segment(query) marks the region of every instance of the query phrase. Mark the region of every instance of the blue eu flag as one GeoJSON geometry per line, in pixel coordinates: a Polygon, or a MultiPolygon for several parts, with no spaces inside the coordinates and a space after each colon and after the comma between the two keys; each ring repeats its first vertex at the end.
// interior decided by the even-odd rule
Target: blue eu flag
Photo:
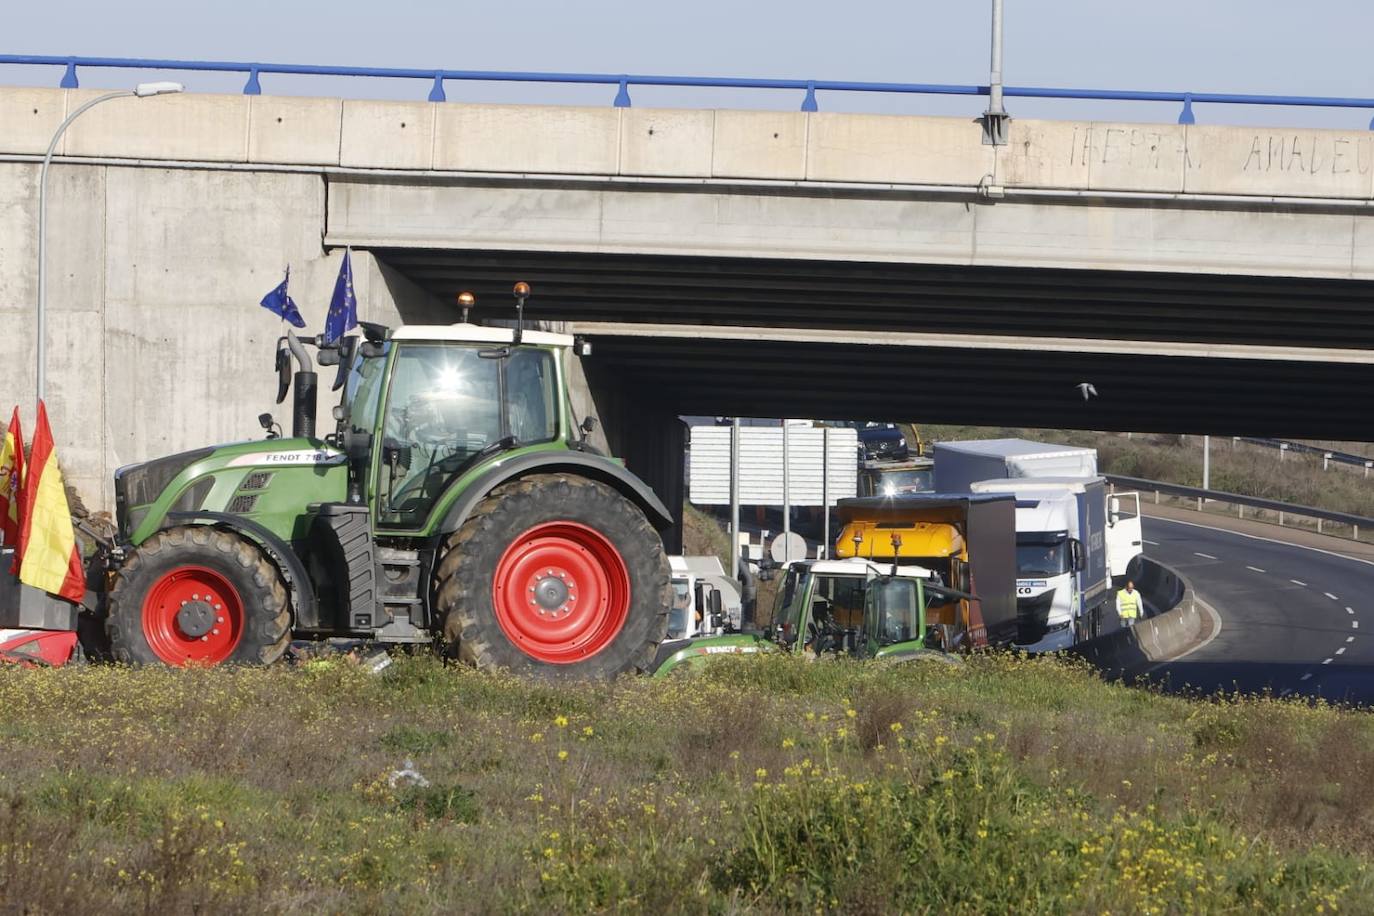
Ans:
{"type": "Polygon", "coordinates": [[[324,343],[329,344],[338,340],[349,330],[357,326],[357,305],[353,282],[350,257],[350,251],[346,249],[326,318],[323,337],[324,343]]]}
{"type": "Polygon", "coordinates": [[[304,328],[306,323],[300,314],[294,302],[288,295],[289,271],[289,265],[284,280],[261,300],[261,305],[298,328],[304,328]]]}

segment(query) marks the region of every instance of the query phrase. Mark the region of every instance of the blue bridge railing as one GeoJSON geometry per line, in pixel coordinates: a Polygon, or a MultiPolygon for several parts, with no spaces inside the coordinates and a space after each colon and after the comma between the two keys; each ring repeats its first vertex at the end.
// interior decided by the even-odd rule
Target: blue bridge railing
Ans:
{"type": "MultiPolygon", "coordinates": [[[[695,77],[642,74],[581,73],[359,67],[248,62],[0,54],[0,64],[61,67],[60,88],[79,88],[79,69],[102,68],[166,71],[241,73],[247,76],[242,93],[256,96],[262,92],[262,75],[297,75],[405,79],[430,82],[429,102],[446,102],[445,83],[449,81],[482,81],[615,86],[614,107],[631,107],[630,88],[647,86],[777,90],[803,93],[800,111],[818,111],[816,92],[867,92],[896,94],[989,96],[989,86],[973,85],[785,79],[695,77]]],[[[1195,124],[1194,104],[1330,108],[1335,109],[1374,109],[1374,98],[1290,96],[1199,92],[1151,91],[1005,86],[1004,96],[1014,98],[1173,103],[1182,104],[1178,124],[1195,124]]]]}

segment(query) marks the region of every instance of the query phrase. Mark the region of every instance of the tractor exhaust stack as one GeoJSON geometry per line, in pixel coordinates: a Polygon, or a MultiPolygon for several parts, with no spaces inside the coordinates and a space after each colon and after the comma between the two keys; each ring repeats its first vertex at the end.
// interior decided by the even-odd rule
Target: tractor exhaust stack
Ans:
{"type": "Polygon", "coordinates": [[[287,340],[291,353],[296,359],[300,367],[294,376],[294,390],[292,432],[293,437],[315,438],[316,428],[318,374],[313,371],[313,364],[303,345],[292,332],[288,331],[287,340]]]}

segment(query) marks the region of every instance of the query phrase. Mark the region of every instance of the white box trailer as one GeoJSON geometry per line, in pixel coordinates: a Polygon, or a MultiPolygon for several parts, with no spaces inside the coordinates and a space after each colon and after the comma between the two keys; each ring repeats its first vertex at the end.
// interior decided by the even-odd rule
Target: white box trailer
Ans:
{"type": "Polygon", "coordinates": [[[1089,478],[1098,476],[1096,449],[1040,443],[1022,439],[990,439],[934,443],[935,485],[938,492],[947,493],[970,492],[969,486],[977,481],[1012,478],[1089,478]]]}
{"type": "MultiPolygon", "coordinates": [[[[1013,438],[940,442],[934,445],[936,490],[943,493],[969,492],[974,482],[997,479],[1042,478],[1095,478],[1099,476],[1096,449],[1078,447],[1013,438]]],[[[1118,493],[1110,496],[1107,505],[1106,557],[1110,575],[1115,578],[1127,576],[1138,563],[1143,545],[1139,493],[1118,493]]]]}

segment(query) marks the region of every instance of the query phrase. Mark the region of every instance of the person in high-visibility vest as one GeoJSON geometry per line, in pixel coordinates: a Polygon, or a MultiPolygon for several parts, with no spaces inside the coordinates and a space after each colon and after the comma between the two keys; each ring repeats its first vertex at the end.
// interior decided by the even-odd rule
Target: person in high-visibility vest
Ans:
{"type": "Polygon", "coordinates": [[[1141,615],[1142,607],[1140,593],[1134,589],[1133,581],[1128,580],[1123,590],[1118,591],[1116,599],[1116,606],[1119,619],[1123,627],[1132,627],[1141,615]]]}

